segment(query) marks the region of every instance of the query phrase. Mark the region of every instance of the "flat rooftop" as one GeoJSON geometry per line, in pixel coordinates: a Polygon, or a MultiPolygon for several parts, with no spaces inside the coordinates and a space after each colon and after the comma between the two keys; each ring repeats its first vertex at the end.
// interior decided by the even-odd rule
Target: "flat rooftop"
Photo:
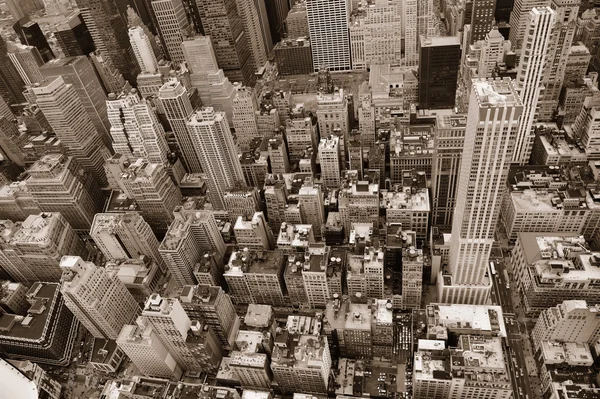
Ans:
{"type": "Polygon", "coordinates": [[[501,337],[506,337],[506,330],[504,322],[502,309],[500,306],[488,305],[473,305],[453,304],[449,305],[437,304],[431,304],[426,307],[429,326],[444,326],[451,330],[459,330],[463,329],[468,330],[472,330],[497,334],[501,337]]]}
{"type": "Polygon", "coordinates": [[[242,251],[235,251],[232,253],[228,263],[225,267],[225,271],[224,275],[241,275],[244,273],[269,274],[278,274],[283,264],[284,253],[278,250],[268,251],[240,250],[242,251]]]}

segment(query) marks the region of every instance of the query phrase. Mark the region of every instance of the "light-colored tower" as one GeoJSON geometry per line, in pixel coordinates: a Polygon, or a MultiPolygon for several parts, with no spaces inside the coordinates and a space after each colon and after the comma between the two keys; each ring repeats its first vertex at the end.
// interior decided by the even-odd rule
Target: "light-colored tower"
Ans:
{"type": "Polygon", "coordinates": [[[331,136],[330,138],[325,138],[321,139],[318,149],[318,154],[321,167],[321,178],[325,186],[333,188],[339,188],[340,182],[340,171],[341,167],[340,162],[340,158],[339,137],[335,136],[331,136]]]}
{"type": "Polygon", "coordinates": [[[193,107],[190,101],[188,93],[183,84],[176,79],[171,79],[160,88],[159,93],[159,99],[165,110],[166,116],[171,126],[180,151],[189,173],[201,173],[202,169],[199,156],[187,126],[187,122],[193,111],[193,107]]]}
{"type": "Polygon", "coordinates": [[[161,341],[152,325],[143,317],[138,317],[136,321],[136,325],[125,325],[122,329],[116,341],[117,344],[121,349],[144,375],[153,377],[157,377],[178,380],[181,376],[182,372],[177,363],[169,351],[161,341]]]}
{"type": "Polygon", "coordinates": [[[238,83],[234,85],[236,92],[233,102],[233,114],[232,119],[237,141],[238,148],[243,151],[249,150],[249,145],[252,139],[259,136],[255,113],[258,109],[258,105],[253,90],[238,83]]]}
{"type": "Polygon", "coordinates": [[[214,72],[219,69],[210,36],[196,36],[185,40],[181,43],[182,49],[188,68],[192,74],[214,72]]]}
{"type": "Polygon", "coordinates": [[[541,85],[548,47],[555,18],[555,13],[548,7],[534,8],[529,12],[529,22],[525,35],[523,52],[515,84],[524,106],[512,160],[515,163],[523,165],[529,162],[535,136],[532,127],[541,90],[541,85]]]}
{"type": "Polygon", "coordinates": [[[516,89],[510,79],[498,80],[474,80],[469,107],[465,137],[465,147],[459,177],[456,205],[453,219],[451,247],[449,257],[449,274],[443,274],[438,280],[440,291],[439,297],[443,303],[462,303],[481,304],[487,301],[491,285],[486,273],[495,230],[499,216],[502,198],[505,186],[523,106],[516,89]]]}
{"type": "Polygon", "coordinates": [[[418,32],[418,6],[417,4],[419,0],[407,0],[404,2],[403,15],[403,26],[405,42],[404,46],[405,48],[405,63],[407,67],[417,67],[419,59],[418,40],[419,37],[418,32]]]}
{"type": "Polygon", "coordinates": [[[146,34],[143,28],[139,26],[130,27],[128,32],[131,45],[137,61],[140,66],[142,72],[151,73],[156,73],[158,69],[158,62],[151,44],[150,39],[146,34]]]}
{"type": "Polygon", "coordinates": [[[237,10],[243,24],[245,34],[246,34],[255,69],[257,70],[264,66],[268,59],[269,52],[272,50],[272,43],[268,21],[266,17],[265,1],[251,0],[236,0],[237,10]]]}
{"type": "Polygon", "coordinates": [[[185,371],[199,371],[202,367],[192,353],[185,344],[188,333],[192,323],[178,300],[162,298],[157,294],[153,294],[147,301],[143,310],[142,315],[152,327],[176,362],[185,371]]]}
{"type": "Polygon", "coordinates": [[[45,80],[38,86],[32,88],[37,103],[46,118],[66,150],[67,154],[79,162],[84,169],[93,175],[97,183],[102,186],[108,184],[103,166],[110,155],[109,151],[104,144],[101,136],[90,119],[73,86],[66,83],[62,76],[51,80],[45,80]]]}
{"type": "Polygon", "coordinates": [[[320,91],[317,95],[317,112],[319,127],[319,131],[322,138],[332,134],[338,136],[340,148],[341,159],[345,159],[345,145],[348,140],[348,136],[350,125],[348,101],[346,97],[345,89],[335,89],[330,93],[320,91]]]}
{"type": "Polygon", "coordinates": [[[86,262],[78,256],[65,256],[61,261],[60,266],[64,271],[61,289],[67,307],[94,337],[115,340],[124,326],[133,322],[139,313],[139,308],[134,298],[121,281],[115,276],[110,277],[103,267],[97,267],[91,262],[86,262]]]}
{"type": "Polygon", "coordinates": [[[535,8],[541,9],[549,5],[549,0],[515,0],[512,12],[510,16],[510,23],[511,27],[509,33],[509,39],[514,50],[518,50],[522,48],[524,42],[523,41],[528,30],[530,18],[529,14],[532,9],[535,8]]]}
{"type": "Polygon", "coordinates": [[[322,238],[322,228],[325,224],[325,206],[323,200],[323,193],[320,186],[316,185],[311,181],[308,182],[305,182],[298,193],[298,206],[300,209],[300,214],[302,217],[302,222],[313,226],[313,233],[316,239],[322,238]]]}
{"type": "Polygon", "coordinates": [[[111,127],[110,132],[113,139],[113,147],[114,151],[132,158],[142,158],[152,163],[159,163],[164,164],[168,162],[167,158],[169,151],[165,133],[152,107],[145,99],[141,99],[136,90],[132,89],[130,93],[122,93],[118,95],[111,93],[106,103],[107,112],[111,127]]]}
{"type": "Polygon", "coordinates": [[[39,69],[44,63],[39,51],[36,47],[32,46],[23,45],[19,43],[14,43],[8,42],[8,56],[17,70],[23,81],[27,85],[39,82],[43,79],[39,69]]]}
{"type": "Polygon", "coordinates": [[[434,25],[434,16],[433,0],[417,0],[417,38],[423,35],[429,37],[438,36],[434,25]]]}
{"type": "Polygon", "coordinates": [[[125,188],[129,197],[135,200],[144,218],[152,228],[155,233],[160,237],[164,235],[169,227],[169,223],[174,219],[172,212],[175,208],[181,204],[182,197],[180,191],[176,187],[162,164],[150,163],[140,158],[130,165],[126,172],[121,174],[120,181],[125,188]]]}
{"type": "Polygon", "coordinates": [[[345,71],[351,69],[350,46],[348,26],[350,14],[350,0],[307,0],[307,12],[313,59],[313,66],[317,72],[323,65],[333,71],[345,71]]]}
{"type": "Polygon", "coordinates": [[[110,125],[106,113],[106,94],[102,84],[92,63],[86,56],[76,56],[78,57],[61,58],[53,60],[47,63],[40,68],[41,74],[50,81],[58,77],[62,77],[66,84],[71,84],[75,90],[84,108],[95,127],[101,135],[106,146],[110,148],[111,142],[109,134],[110,125]]]}
{"type": "Polygon", "coordinates": [[[274,248],[274,238],[270,229],[262,212],[255,212],[249,220],[245,220],[242,216],[238,217],[234,225],[234,232],[239,248],[247,248],[251,250],[270,250],[274,248]]]}
{"type": "Polygon", "coordinates": [[[494,27],[486,34],[484,44],[481,53],[479,64],[478,77],[485,78],[492,77],[492,74],[497,63],[501,63],[504,55],[504,39],[502,35],[496,27],[494,27]]]}
{"type": "Polygon", "coordinates": [[[290,169],[287,148],[282,136],[277,136],[268,140],[268,151],[271,164],[271,169],[272,173],[289,173],[290,169]]]}
{"type": "Polygon", "coordinates": [[[115,261],[125,259],[136,259],[143,255],[148,256],[157,263],[164,274],[167,271],[166,266],[158,250],[160,244],[151,229],[149,225],[139,213],[135,212],[126,212],[124,213],[99,213],[95,215],[93,224],[90,233],[95,243],[107,259],[111,261],[115,261]]]}
{"type": "Polygon", "coordinates": [[[25,186],[39,207],[42,212],[60,212],[75,230],[89,230],[93,221],[94,215],[101,210],[104,203],[104,197],[90,175],[79,175],[79,166],[72,158],[59,154],[51,154],[43,157],[28,169],[28,177],[25,181],[25,186]]]}
{"type": "Polygon", "coordinates": [[[223,112],[215,112],[212,107],[205,107],[195,112],[191,117],[188,123],[188,128],[195,144],[202,164],[202,168],[208,177],[208,187],[210,200],[215,209],[224,209],[223,196],[224,192],[234,187],[240,182],[244,181],[243,173],[227,120],[223,112]]]}
{"type": "Polygon", "coordinates": [[[185,61],[181,45],[184,36],[189,31],[190,27],[185,11],[182,0],[153,0],[151,4],[154,11],[160,32],[165,44],[167,53],[172,62],[177,64],[185,61]]]}
{"type": "Polygon", "coordinates": [[[552,0],[549,7],[555,12],[556,16],[552,30],[552,36],[548,48],[548,54],[542,80],[543,90],[540,94],[540,97],[537,109],[537,120],[545,122],[549,122],[554,119],[558,104],[559,99],[565,76],[568,56],[573,42],[577,27],[577,17],[580,3],[575,0],[552,0]]]}

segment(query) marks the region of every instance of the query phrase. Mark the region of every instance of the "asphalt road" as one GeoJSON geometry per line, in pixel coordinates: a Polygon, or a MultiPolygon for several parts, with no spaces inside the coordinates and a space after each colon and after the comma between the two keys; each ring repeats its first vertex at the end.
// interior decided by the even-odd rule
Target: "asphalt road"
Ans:
{"type": "Polygon", "coordinates": [[[506,262],[508,258],[497,258],[493,258],[497,274],[491,277],[493,280],[493,286],[492,299],[494,303],[500,305],[503,310],[507,332],[507,361],[515,399],[534,399],[534,397],[526,365],[523,340],[529,338],[523,335],[526,330],[525,321],[519,321],[516,316],[511,296],[514,285],[512,281],[509,282],[510,289],[507,286],[503,272],[507,266],[506,262]]]}

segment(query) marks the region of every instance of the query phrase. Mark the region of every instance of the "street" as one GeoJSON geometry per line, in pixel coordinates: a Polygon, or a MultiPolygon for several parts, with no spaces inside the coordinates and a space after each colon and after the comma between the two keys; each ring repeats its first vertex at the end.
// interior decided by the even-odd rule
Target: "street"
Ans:
{"type": "Polygon", "coordinates": [[[492,302],[502,307],[507,331],[507,364],[516,399],[532,399],[541,397],[539,390],[539,385],[534,377],[537,373],[533,366],[533,359],[531,351],[527,324],[529,320],[524,317],[521,310],[518,293],[514,288],[515,284],[511,281],[507,281],[506,276],[510,278],[508,264],[509,260],[506,253],[497,248],[496,255],[502,255],[492,257],[491,261],[495,262],[496,274],[491,276],[493,283],[492,302]],[[531,388],[535,386],[535,391],[531,388]]]}

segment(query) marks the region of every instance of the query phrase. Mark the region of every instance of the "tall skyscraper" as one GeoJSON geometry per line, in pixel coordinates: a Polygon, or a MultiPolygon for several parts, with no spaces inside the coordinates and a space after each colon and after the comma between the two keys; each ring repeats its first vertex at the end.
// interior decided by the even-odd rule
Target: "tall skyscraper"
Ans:
{"type": "Polygon", "coordinates": [[[200,157],[195,146],[190,133],[188,129],[187,122],[194,110],[187,91],[183,84],[176,79],[171,79],[159,89],[159,98],[165,110],[166,117],[170,124],[180,151],[188,172],[193,173],[198,173],[202,172],[202,167],[200,163],[200,157]]]}
{"type": "Polygon", "coordinates": [[[496,4],[496,0],[473,0],[472,5],[472,11],[470,25],[471,23],[471,36],[470,34],[471,44],[479,40],[484,40],[489,31],[494,27],[495,23],[494,15],[496,4]]]}
{"type": "Polygon", "coordinates": [[[49,154],[34,163],[27,171],[28,176],[24,181],[27,189],[39,207],[42,212],[60,212],[75,230],[88,230],[91,226],[95,213],[99,212],[104,204],[104,198],[98,185],[89,173],[79,173],[80,165],[71,157],[67,157],[61,154],[49,154]]]}
{"type": "Polygon", "coordinates": [[[3,37],[0,36],[0,95],[8,105],[15,104],[19,104],[25,102],[25,99],[22,92],[23,90],[24,83],[17,70],[12,63],[8,55],[7,44],[3,37]]]}
{"type": "Polygon", "coordinates": [[[126,212],[124,213],[99,213],[95,215],[93,224],[90,230],[90,234],[95,243],[104,255],[110,261],[115,261],[125,259],[136,259],[143,255],[148,257],[157,263],[163,273],[167,271],[166,266],[158,250],[160,244],[149,225],[139,213],[135,212],[126,212]]]}
{"type": "Polygon", "coordinates": [[[290,2],[287,0],[265,0],[265,4],[267,16],[269,22],[270,34],[272,40],[272,44],[278,43],[285,34],[285,24],[286,18],[290,9],[290,2]]]}
{"type": "Polygon", "coordinates": [[[269,25],[264,0],[236,0],[237,10],[243,24],[244,31],[245,31],[252,56],[255,69],[257,70],[264,66],[273,47],[269,25]]]}
{"type": "Polygon", "coordinates": [[[232,82],[238,81],[248,85],[253,82],[254,67],[247,34],[244,30],[243,23],[237,9],[236,0],[200,0],[197,2],[202,22],[206,35],[211,37],[219,67],[232,82]]]}
{"type": "Polygon", "coordinates": [[[442,274],[438,281],[440,292],[439,298],[445,303],[459,303],[482,304],[487,301],[491,286],[490,280],[486,276],[491,248],[494,241],[494,234],[500,212],[502,198],[505,188],[523,105],[512,82],[508,78],[501,80],[474,80],[467,118],[467,126],[465,134],[465,145],[459,178],[456,205],[453,220],[448,272],[442,274]]]}
{"type": "Polygon", "coordinates": [[[160,32],[166,46],[166,50],[171,61],[178,64],[184,61],[184,56],[181,48],[181,44],[185,35],[189,33],[191,28],[187,19],[182,0],[153,0],[151,3],[157,20],[160,32]]]}
{"type": "Polygon", "coordinates": [[[461,56],[461,48],[460,43],[457,37],[428,37],[420,36],[421,43],[419,67],[418,100],[420,109],[453,108],[455,104],[457,82],[461,56]]]}
{"type": "Polygon", "coordinates": [[[191,116],[188,126],[199,155],[202,168],[208,177],[208,187],[210,200],[215,209],[224,209],[223,194],[228,190],[245,180],[227,120],[223,112],[215,112],[211,106],[197,111],[191,116]]]}
{"type": "Polygon", "coordinates": [[[151,163],[167,164],[168,160],[169,148],[164,130],[158,119],[152,106],[147,100],[141,99],[137,91],[133,88],[129,93],[111,94],[106,102],[108,118],[111,124],[110,133],[113,139],[113,148],[115,152],[133,158],[142,158],[151,163]]]}
{"type": "Polygon", "coordinates": [[[36,102],[56,134],[66,149],[67,154],[77,160],[86,171],[92,174],[99,185],[105,186],[107,182],[104,166],[104,162],[111,154],[104,144],[101,136],[94,126],[73,85],[67,84],[61,76],[50,80],[45,80],[38,85],[30,88],[35,96],[36,102]]]}
{"type": "Polygon", "coordinates": [[[569,57],[569,53],[577,30],[577,18],[580,2],[576,0],[552,0],[550,6],[555,13],[556,17],[552,29],[552,34],[548,48],[548,54],[543,74],[542,83],[544,89],[540,94],[537,110],[537,120],[544,122],[550,122],[555,118],[562,87],[564,82],[567,63],[566,61],[569,57]]]}
{"type": "Polygon", "coordinates": [[[142,27],[137,26],[135,27],[131,27],[128,32],[131,45],[138,63],[142,72],[156,73],[158,69],[158,62],[151,45],[150,38],[147,36],[142,27]]]}
{"type": "Polygon", "coordinates": [[[135,82],[136,77],[139,72],[139,67],[136,61],[130,44],[128,38],[126,22],[120,13],[115,0],[76,0],[77,4],[93,39],[96,48],[96,52],[105,59],[110,66],[116,68],[128,81],[135,82]]]}
{"type": "Polygon", "coordinates": [[[94,337],[116,340],[123,326],[132,323],[139,313],[138,304],[122,282],[115,276],[110,276],[103,267],[98,267],[91,262],[87,262],[77,256],[66,256],[62,258],[60,266],[64,270],[61,289],[67,307],[94,337]]]}
{"type": "Polygon", "coordinates": [[[540,9],[549,5],[548,0],[515,0],[512,12],[510,16],[510,24],[509,39],[511,42],[512,48],[517,51],[522,48],[524,37],[528,30],[529,18],[529,12],[534,8],[540,9]]]}
{"type": "Polygon", "coordinates": [[[58,77],[62,77],[66,84],[72,85],[75,90],[80,101],[97,131],[100,133],[106,146],[110,148],[111,142],[109,134],[110,124],[106,112],[106,95],[101,81],[98,77],[92,63],[86,56],[76,56],[78,57],[61,58],[50,61],[39,69],[43,77],[51,80],[58,77]]]}
{"type": "Polygon", "coordinates": [[[19,44],[8,43],[9,49],[8,55],[23,80],[25,84],[29,85],[41,81],[42,77],[40,73],[40,68],[44,62],[36,47],[19,44]]]}
{"type": "Polygon", "coordinates": [[[19,37],[22,44],[36,47],[40,53],[44,62],[47,62],[55,57],[43,31],[37,22],[29,20],[29,16],[18,21],[13,25],[13,28],[19,37]]]}
{"type": "Polygon", "coordinates": [[[324,185],[331,188],[339,188],[340,182],[340,175],[341,169],[340,158],[339,137],[335,136],[332,136],[327,138],[322,138],[318,147],[318,155],[321,167],[321,177],[324,185]]]}
{"type": "Polygon", "coordinates": [[[350,44],[348,27],[350,15],[350,0],[307,0],[307,12],[310,36],[313,54],[313,66],[317,72],[323,66],[327,67],[331,71],[343,71],[351,69],[350,44]]]}
{"type": "Polygon", "coordinates": [[[79,11],[74,11],[56,26],[54,34],[61,49],[66,57],[83,55],[87,55],[95,50],[94,43],[88,28],[83,21],[83,19],[79,11]]]}
{"type": "Polygon", "coordinates": [[[512,161],[521,165],[527,164],[531,155],[535,134],[532,127],[536,114],[539,96],[540,96],[542,79],[547,59],[548,48],[556,15],[548,6],[540,8],[533,8],[529,13],[529,19],[523,43],[522,55],[515,84],[524,106],[523,113],[517,135],[512,161]]]}
{"type": "Polygon", "coordinates": [[[246,87],[239,84],[234,85],[236,92],[233,102],[233,113],[232,120],[235,131],[238,147],[243,151],[250,150],[249,146],[253,139],[259,135],[255,113],[258,109],[258,105],[254,94],[252,88],[246,87]]]}
{"type": "Polygon", "coordinates": [[[298,192],[298,204],[303,223],[313,225],[313,233],[315,238],[320,239],[322,236],[322,227],[324,227],[325,221],[325,214],[323,194],[319,185],[316,185],[308,178],[298,192]]]}

